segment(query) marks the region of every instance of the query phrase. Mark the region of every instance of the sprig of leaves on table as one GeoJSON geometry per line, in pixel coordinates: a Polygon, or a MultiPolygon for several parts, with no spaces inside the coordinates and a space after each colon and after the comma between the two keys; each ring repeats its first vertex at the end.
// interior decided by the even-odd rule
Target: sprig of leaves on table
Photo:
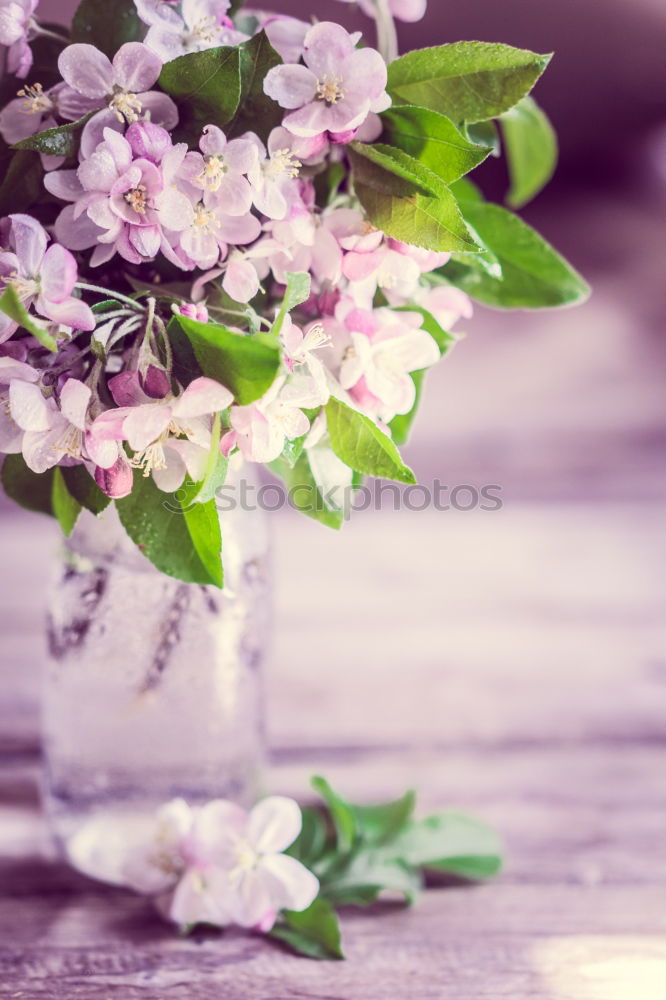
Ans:
{"type": "Polygon", "coordinates": [[[408,906],[416,902],[424,886],[424,873],[429,870],[472,880],[489,878],[497,874],[502,867],[502,848],[497,834],[484,823],[456,812],[443,811],[422,819],[414,819],[415,795],[411,790],[398,800],[371,806],[356,805],[346,801],[321,777],[313,777],[312,786],[323,800],[323,807],[302,807],[303,825],[299,837],[287,852],[313,871],[320,880],[320,894],[308,909],[302,912],[284,911],[270,934],[298,954],[317,959],[340,959],[344,957],[336,908],[343,906],[369,907],[384,891],[399,895],[408,906]]]}

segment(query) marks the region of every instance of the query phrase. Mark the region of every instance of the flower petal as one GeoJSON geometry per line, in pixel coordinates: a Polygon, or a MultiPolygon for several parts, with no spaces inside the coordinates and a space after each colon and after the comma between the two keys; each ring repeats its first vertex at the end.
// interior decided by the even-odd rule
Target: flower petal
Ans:
{"type": "Polygon", "coordinates": [[[50,428],[52,423],[53,403],[49,404],[38,386],[32,383],[18,379],[11,381],[9,389],[9,399],[11,416],[20,428],[26,431],[44,432],[50,428]]]}
{"type": "Polygon", "coordinates": [[[77,278],[77,267],[75,259],[71,253],[60,244],[53,244],[48,248],[43,260],[41,270],[41,290],[44,297],[52,302],[60,303],[70,296],[77,278]]]}
{"type": "Polygon", "coordinates": [[[284,908],[296,911],[307,909],[319,893],[319,882],[315,875],[301,863],[288,855],[278,854],[260,859],[257,873],[265,878],[268,874],[270,881],[270,897],[274,908],[279,910],[284,908]]]}
{"type": "Polygon", "coordinates": [[[271,796],[260,801],[251,811],[248,823],[248,839],[258,853],[270,853],[282,851],[292,844],[300,832],[302,824],[302,817],[300,808],[294,800],[283,796],[271,796]]]}
{"type": "Polygon", "coordinates": [[[66,47],[59,56],[58,67],[61,75],[67,84],[79,93],[87,97],[102,99],[113,91],[114,75],[112,64],[107,56],[94,46],[86,43],[76,43],[66,47]]]}
{"type": "Polygon", "coordinates": [[[173,404],[172,411],[174,416],[179,419],[183,419],[211,414],[227,408],[233,402],[233,395],[230,391],[215,380],[202,376],[192,381],[182,394],[173,404]]]}
{"type": "Polygon", "coordinates": [[[159,57],[141,42],[127,42],[120,47],[113,58],[113,69],[116,83],[126,92],[137,94],[143,91],[148,91],[156,81],[162,68],[162,62],[159,57]]]}
{"type": "Polygon", "coordinates": [[[171,417],[171,407],[165,404],[158,404],[152,403],[135,407],[125,419],[123,425],[123,431],[130,446],[134,451],[141,451],[168,429],[171,417]]]}
{"type": "Polygon", "coordinates": [[[48,238],[45,230],[37,220],[25,214],[15,214],[9,216],[12,226],[12,235],[19,264],[20,273],[27,276],[38,277],[48,238]]]}
{"type": "Polygon", "coordinates": [[[60,394],[60,406],[63,416],[79,430],[84,430],[86,423],[86,414],[92,393],[90,387],[78,380],[70,377],[65,383],[60,394]]]}
{"type": "Polygon", "coordinates": [[[269,71],[264,80],[264,92],[282,107],[288,109],[297,109],[314,100],[317,86],[317,79],[313,72],[303,65],[287,64],[274,67],[269,71]]]}

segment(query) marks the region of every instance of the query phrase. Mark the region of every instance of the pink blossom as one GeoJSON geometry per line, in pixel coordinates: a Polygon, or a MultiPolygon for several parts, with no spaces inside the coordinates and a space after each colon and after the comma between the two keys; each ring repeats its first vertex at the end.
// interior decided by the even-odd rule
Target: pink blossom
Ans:
{"type": "Polygon", "coordinates": [[[127,371],[109,380],[109,387],[118,407],[104,412],[95,419],[86,436],[86,447],[91,458],[100,468],[111,467],[117,459],[117,453],[110,450],[107,443],[126,441],[135,454],[131,460],[132,467],[143,469],[144,475],[152,475],[159,488],[171,493],[181,484],[187,471],[195,481],[201,480],[210,446],[211,415],[229,406],[233,399],[231,392],[214,380],[204,377],[197,378],[177,397],[169,390],[159,398],[156,393],[168,387],[154,370],[142,384],[136,371],[127,371]]]}
{"type": "Polygon", "coordinates": [[[293,440],[307,433],[310,424],[301,407],[310,408],[323,404],[326,400],[313,378],[298,376],[288,383],[284,377],[279,377],[259,402],[248,405],[232,407],[230,414],[231,430],[222,438],[221,447],[223,454],[228,454],[236,445],[248,461],[267,463],[277,458],[281,453],[287,440],[293,440]]]}
{"type": "MultiPolygon", "coordinates": [[[[34,308],[37,314],[57,324],[81,330],[94,330],[95,320],[89,306],[71,294],[77,280],[77,266],[73,255],[61,245],[56,243],[47,248],[48,236],[43,227],[31,216],[15,213],[0,223],[0,244],[6,248],[0,252],[0,280],[13,286],[25,306],[34,308]]],[[[0,317],[0,343],[8,339],[18,328],[18,324],[2,313],[0,317]]]]}
{"type": "Polygon", "coordinates": [[[453,286],[447,285],[440,285],[420,290],[415,299],[418,304],[431,313],[445,330],[450,330],[461,317],[467,319],[471,318],[473,314],[473,307],[471,301],[465,292],[453,286]]]}
{"type": "Polygon", "coordinates": [[[285,63],[298,63],[302,55],[305,36],[311,26],[308,22],[286,15],[276,15],[270,14],[264,19],[260,18],[259,27],[265,31],[271,45],[278,53],[285,63]]]}
{"type": "MultiPolygon", "coordinates": [[[[425,15],[427,7],[427,0],[388,0],[388,5],[390,12],[394,18],[406,22],[415,22],[421,20],[425,15]]],[[[343,0],[343,2],[352,3],[357,3],[368,17],[376,17],[377,12],[377,8],[375,0],[343,0]]]]}
{"type": "Polygon", "coordinates": [[[26,382],[13,381],[10,390],[10,408],[13,419],[25,432],[22,444],[23,456],[28,467],[36,473],[42,473],[59,463],[63,459],[82,460],[84,434],[86,427],[86,416],[91,396],[91,388],[76,379],[68,378],[61,389],[58,406],[54,398],[39,401],[37,394],[42,394],[36,385],[26,382]]]}
{"type": "Polygon", "coordinates": [[[6,69],[20,78],[25,78],[31,68],[33,61],[32,53],[28,44],[33,34],[33,15],[40,0],[0,0],[0,45],[8,46],[7,63],[6,69]]]}
{"type": "MultiPolygon", "coordinates": [[[[18,425],[11,413],[10,396],[11,386],[17,382],[23,382],[34,385],[39,379],[39,374],[31,365],[8,356],[2,356],[0,360],[0,452],[7,454],[21,453],[24,429],[18,425]]],[[[46,405],[40,390],[35,386],[36,394],[35,399],[37,407],[41,407],[44,414],[46,410],[46,405]]]]}
{"type": "Polygon", "coordinates": [[[395,415],[410,412],[416,400],[416,389],[408,373],[430,367],[439,359],[440,353],[435,340],[420,325],[422,321],[420,314],[404,312],[396,313],[389,309],[379,309],[369,316],[362,311],[354,310],[347,315],[346,324],[351,333],[351,346],[344,354],[340,370],[340,383],[360,406],[387,422],[395,415]]]}
{"type": "Polygon", "coordinates": [[[193,303],[183,303],[177,307],[177,311],[184,316],[204,323],[208,322],[209,316],[207,307],[201,303],[193,303]]]}
{"type": "Polygon", "coordinates": [[[127,496],[132,492],[133,484],[133,470],[121,447],[118,445],[118,458],[108,469],[100,466],[95,466],[94,478],[97,485],[106,495],[113,499],[121,499],[127,496]]]}
{"type": "MultiPolygon", "coordinates": [[[[72,208],[63,210],[56,223],[56,233],[61,241],[72,249],[83,249],[98,244],[91,258],[92,267],[111,259],[116,251],[126,260],[137,264],[156,255],[163,242],[163,228],[175,231],[184,230],[192,221],[193,213],[189,200],[175,188],[173,181],[186,152],[185,143],[174,146],[165,130],[161,130],[165,151],[159,164],[145,157],[134,158],[132,140],[145,143],[145,127],[140,123],[134,123],[124,137],[108,127],[104,131],[104,140],[76,171],[57,171],[46,175],[45,186],[53,195],[75,203],[72,208]],[[81,222],[84,211],[87,216],[88,225],[81,222]]],[[[160,126],[152,126],[153,145],[155,141],[155,132],[160,126]]]]}
{"type": "Polygon", "coordinates": [[[319,388],[322,397],[321,403],[327,398],[328,392],[326,370],[322,361],[314,352],[319,352],[330,344],[330,338],[321,323],[311,324],[305,332],[295,324],[287,313],[284,320],[280,337],[283,350],[283,360],[288,371],[292,373],[297,369],[308,373],[319,388]]]}
{"type": "Polygon", "coordinates": [[[246,35],[236,30],[227,14],[231,0],[183,0],[178,11],[174,4],[168,4],[160,0],[135,0],[139,17],[150,26],[144,42],[165,62],[191,52],[196,52],[224,45],[236,45],[247,39],[246,35]]]}
{"type": "Polygon", "coordinates": [[[207,207],[214,208],[227,215],[244,215],[250,210],[252,203],[252,193],[246,175],[254,166],[258,158],[256,146],[249,138],[240,138],[227,141],[225,134],[217,126],[209,125],[204,128],[199,144],[201,152],[188,151],[179,173],[179,178],[193,187],[215,197],[207,199],[207,207]]]}
{"type": "Polygon", "coordinates": [[[258,210],[271,219],[284,219],[288,214],[291,202],[299,200],[298,186],[295,182],[302,164],[294,151],[294,137],[285,129],[280,127],[272,130],[268,138],[267,151],[257,138],[257,155],[254,163],[248,172],[248,178],[251,189],[251,198],[258,210]]]}
{"type": "Polygon", "coordinates": [[[305,37],[303,58],[306,65],[288,64],[275,67],[268,72],[263,85],[266,94],[290,112],[283,119],[283,126],[298,137],[313,137],[325,132],[343,133],[359,128],[371,111],[380,112],[391,104],[385,90],[387,79],[386,65],[378,52],[370,48],[356,49],[357,36],[349,35],[344,28],[332,22],[321,22],[310,29],[305,37]]]}
{"type": "MultiPolygon", "coordinates": [[[[40,131],[57,126],[58,98],[65,85],[59,84],[45,91],[39,83],[32,86],[27,86],[18,91],[18,96],[4,107],[0,113],[0,134],[7,144],[12,145],[21,141],[40,131]]],[[[41,154],[42,164],[45,170],[57,169],[64,161],[64,157],[60,157],[41,154]]]]}
{"type": "Polygon", "coordinates": [[[172,129],[178,122],[177,108],[169,96],[150,89],[156,82],[162,67],[161,59],[141,42],[128,42],[121,46],[111,62],[106,55],[94,46],[86,43],[75,43],[64,49],[58,60],[58,67],[69,89],[61,95],[60,107],[63,117],[75,120],[88,111],[103,108],[86,124],[82,138],[82,151],[85,156],[99,143],[106,128],[115,128],[138,121],[141,117],[149,117],[153,123],[172,129]]]}

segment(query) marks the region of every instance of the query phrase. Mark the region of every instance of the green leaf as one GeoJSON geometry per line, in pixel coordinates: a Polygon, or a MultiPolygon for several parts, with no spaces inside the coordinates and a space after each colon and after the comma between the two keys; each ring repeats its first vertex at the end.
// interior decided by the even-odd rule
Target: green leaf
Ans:
{"type": "Polygon", "coordinates": [[[177,323],[186,335],[203,374],[218,381],[233,392],[236,402],[242,405],[248,404],[261,397],[272,384],[279,370],[280,358],[278,349],[253,337],[233,332],[221,326],[203,323],[177,314],[169,324],[177,323]]]}
{"type": "Polygon", "coordinates": [[[355,817],[358,831],[362,840],[369,845],[379,845],[395,837],[409,821],[414,809],[416,798],[414,791],[409,791],[399,799],[386,803],[369,806],[353,805],[352,809],[355,817]]]}
{"type": "Polygon", "coordinates": [[[466,218],[498,260],[502,271],[502,278],[495,278],[479,270],[451,261],[440,270],[441,275],[476,299],[489,305],[504,308],[538,308],[562,306],[580,302],[588,297],[590,290],[583,278],[533,229],[512,213],[500,206],[484,202],[461,201],[461,207],[466,218]]]}
{"type": "Polygon", "coordinates": [[[82,0],[74,15],[71,31],[71,42],[88,43],[94,45],[112,59],[122,44],[132,41],[142,41],[146,33],[146,27],[138,17],[134,0],[82,0]]]}
{"type": "Polygon", "coordinates": [[[339,530],[344,522],[344,510],[328,506],[322,493],[318,486],[311,469],[307,453],[302,451],[292,465],[287,459],[282,457],[270,463],[270,467],[274,473],[282,479],[290,493],[290,501],[295,509],[328,527],[339,530]]]}
{"type": "Polygon", "coordinates": [[[388,68],[388,91],[397,103],[416,105],[432,109],[458,122],[477,122],[496,117],[509,109],[529,92],[550,61],[551,55],[543,55],[502,44],[473,41],[464,41],[412,51],[392,62],[388,68]]]}
{"type": "Polygon", "coordinates": [[[241,56],[239,47],[228,47],[224,46],[186,54],[166,63],[161,71],[158,83],[161,89],[172,97],[180,109],[180,129],[193,139],[197,139],[205,125],[211,124],[224,128],[237,111],[241,96],[241,56]]]}
{"type": "Polygon", "coordinates": [[[448,185],[477,166],[489,155],[490,150],[467,140],[450,119],[428,108],[409,106],[394,106],[382,114],[381,118],[384,128],[382,139],[411,155],[435,173],[448,185]]]}
{"type": "Polygon", "coordinates": [[[84,126],[95,112],[91,112],[78,120],[64,125],[47,129],[37,133],[15,144],[13,148],[20,150],[30,150],[39,152],[43,154],[73,158],[78,152],[81,132],[84,126]]]}
{"type": "Polygon", "coordinates": [[[222,586],[221,537],[217,509],[213,499],[207,503],[191,503],[192,483],[175,494],[167,494],[159,490],[151,478],[144,476],[140,470],[135,470],[133,492],[124,499],[116,501],[119,517],[127,533],[146,557],[161,571],[184,582],[222,586]]]}
{"type": "Polygon", "coordinates": [[[386,850],[391,856],[402,859],[410,865],[442,871],[473,879],[491,877],[500,871],[502,864],[502,848],[500,840],[493,829],[477,820],[455,812],[443,812],[424,819],[413,822],[404,829],[386,850]]]}
{"type": "Polygon", "coordinates": [[[34,473],[26,464],[21,454],[11,454],[5,456],[0,477],[6,495],[12,500],[24,508],[31,511],[53,515],[52,494],[53,468],[42,474],[34,473]]]}
{"type": "Polygon", "coordinates": [[[387,856],[385,848],[363,848],[353,854],[350,860],[342,867],[337,869],[322,879],[321,894],[335,906],[348,905],[367,905],[373,902],[381,891],[393,891],[402,893],[409,904],[413,903],[420,893],[422,886],[422,878],[419,870],[401,859],[387,856]]]}
{"type": "Polygon", "coordinates": [[[52,506],[56,517],[59,522],[64,535],[69,538],[75,525],[82,508],[81,504],[70,494],[60,468],[55,467],[52,482],[52,506]]]}
{"type": "Polygon", "coordinates": [[[499,157],[501,154],[501,146],[498,131],[494,121],[485,121],[477,123],[469,123],[465,125],[465,131],[468,138],[472,143],[487,147],[490,154],[494,157],[499,157]]]}
{"type": "Polygon", "coordinates": [[[53,352],[57,352],[57,343],[55,339],[48,331],[41,321],[29,314],[13,285],[9,284],[0,298],[0,310],[34,336],[44,347],[53,352]]]}
{"type": "Polygon", "coordinates": [[[500,119],[503,133],[511,184],[510,190],[506,200],[513,207],[520,207],[530,201],[549,181],[553,175],[557,162],[558,150],[556,134],[547,116],[531,97],[525,97],[513,108],[504,114],[500,119]]]}
{"type": "Polygon", "coordinates": [[[261,30],[246,42],[239,46],[240,57],[241,91],[238,108],[226,131],[228,137],[240,135],[248,131],[254,132],[265,142],[273,128],[281,124],[283,112],[279,105],[264,93],[263,82],[269,70],[281,64],[282,60],[278,53],[272,47],[264,30],[261,30]]]}
{"type": "Polygon", "coordinates": [[[309,807],[301,807],[302,819],[302,825],[300,834],[285,853],[297,859],[308,868],[312,868],[321,857],[326,849],[328,838],[328,830],[326,820],[322,813],[317,809],[309,807]]]}
{"type": "Polygon", "coordinates": [[[108,507],[111,502],[110,498],[100,489],[84,465],[62,466],[61,473],[70,494],[80,505],[96,515],[100,514],[108,507]]]}
{"type": "Polygon", "coordinates": [[[286,315],[310,297],[311,278],[308,272],[287,272],[287,284],[281,305],[269,335],[278,340],[286,315]]]}
{"type": "Polygon", "coordinates": [[[457,250],[474,251],[478,249],[464,222],[455,198],[439,177],[416,160],[396,150],[390,154],[373,146],[354,142],[347,149],[353,171],[354,190],[372,223],[391,237],[419,246],[442,252],[457,250]]]}
{"type": "Polygon", "coordinates": [[[42,181],[44,174],[40,159],[34,152],[27,150],[18,150],[12,156],[7,167],[3,170],[3,177],[0,187],[0,215],[25,211],[30,208],[42,193],[43,189],[42,181]]]}
{"type": "Polygon", "coordinates": [[[344,854],[350,851],[356,839],[356,822],[352,807],[334,791],[326,779],[320,776],[314,776],[311,780],[311,787],[322,797],[330,812],[336,834],[338,852],[344,854]]]}
{"type": "Polygon", "coordinates": [[[334,910],[326,900],[318,897],[307,909],[301,912],[289,911],[282,911],[283,922],[279,923],[269,932],[271,936],[287,944],[293,950],[299,954],[310,958],[326,960],[344,958],[338,920],[334,910]]]}
{"type": "Polygon", "coordinates": [[[354,410],[342,402],[332,397],[326,406],[327,424],[333,450],[343,462],[356,471],[369,475],[387,478],[412,485],[416,481],[413,471],[404,464],[393,441],[382,432],[370,418],[354,410]]]}

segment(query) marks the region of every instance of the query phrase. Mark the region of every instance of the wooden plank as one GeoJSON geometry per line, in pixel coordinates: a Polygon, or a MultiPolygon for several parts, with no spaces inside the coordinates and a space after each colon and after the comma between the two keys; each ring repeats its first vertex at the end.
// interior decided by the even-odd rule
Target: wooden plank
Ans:
{"type": "Polygon", "coordinates": [[[613,972],[622,976],[622,961],[653,976],[654,988],[666,985],[666,920],[661,889],[588,888],[554,887],[547,891],[531,887],[494,887],[432,891],[415,911],[386,903],[372,912],[350,911],[344,917],[348,962],[318,963],[292,957],[263,940],[236,933],[198,935],[189,940],[178,939],[154,917],[146,903],[126,893],[73,883],[70,876],[62,874],[70,889],[66,895],[55,893],[47,881],[41,908],[17,895],[0,905],[0,931],[3,942],[11,931],[14,946],[0,945],[0,996],[105,998],[109,996],[155,1000],[178,998],[265,1000],[310,997],[326,1000],[382,1000],[399,996],[403,1000],[495,999],[501,995],[517,1000],[625,1000],[630,994],[644,1000],[661,1000],[659,992],[618,992],[613,972]]]}

